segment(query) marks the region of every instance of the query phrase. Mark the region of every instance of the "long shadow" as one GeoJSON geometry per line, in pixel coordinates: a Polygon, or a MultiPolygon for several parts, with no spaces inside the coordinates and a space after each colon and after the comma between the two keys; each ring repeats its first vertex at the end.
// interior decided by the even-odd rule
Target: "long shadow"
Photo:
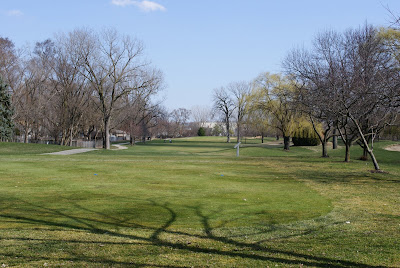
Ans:
{"type": "MultiPolygon", "coordinates": [[[[200,206],[192,208],[200,220],[204,234],[192,234],[188,232],[169,230],[177,219],[178,215],[169,204],[159,204],[151,200],[152,204],[165,210],[169,215],[168,219],[160,227],[149,227],[129,221],[134,219],[126,219],[121,220],[116,217],[109,217],[105,220],[69,215],[56,209],[52,209],[26,202],[34,209],[47,212],[55,217],[62,217],[76,223],[60,223],[52,220],[36,218],[25,216],[0,213],[0,218],[8,219],[28,223],[35,225],[42,225],[73,230],[78,230],[98,234],[103,234],[108,236],[135,240],[140,242],[133,242],[130,244],[143,243],[154,246],[167,247],[198,253],[212,254],[221,256],[232,257],[239,257],[251,260],[266,261],[278,263],[302,265],[318,267],[333,267],[337,268],[354,267],[366,268],[381,267],[385,266],[376,266],[350,261],[340,260],[283,250],[264,247],[260,244],[264,241],[253,243],[241,242],[225,236],[218,236],[214,234],[214,229],[210,223],[210,218],[203,213],[200,206]],[[183,235],[191,238],[202,239],[218,243],[222,243],[228,247],[239,247],[243,250],[253,250],[250,253],[231,250],[224,250],[179,242],[172,242],[161,238],[161,234],[178,235],[183,235]],[[121,227],[134,229],[139,227],[148,230],[152,233],[148,236],[142,235],[127,234],[113,230],[117,227],[121,227]],[[288,257],[281,257],[269,256],[272,254],[280,254],[288,257]]],[[[151,266],[158,267],[184,267],[182,266],[168,266],[130,262],[122,262],[106,259],[99,259],[95,256],[92,257],[84,256],[65,258],[65,260],[85,261],[102,264],[125,265],[129,265],[139,267],[151,266]]],[[[87,209],[81,206],[75,205],[75,206],[88,213],[96,215],[102,218],[106,216],[102,213],[87,209]]],[[[15,256],[30,262],[31,256],[15,256]]],[[[78,243],[80,240],[61,240],[64,242],[78,243]]],[[[48,257],[38,257],[48,260],[64,260],[62,259],[51,259],[48,257]]],[[[21,238],[15,237],[11,238],[7,237],[6,239],[15,239],[23,240],[26,238],[21,238]]],[[[112,242],[121,245],[127,245],[128,243],[112,242]]],[[[84,243],[89,241],[81,241],[84,243]]]]}
{"type": "MultiPolygon", "coordinates": [[[[116,261],[108,259],[96,257],[90,258],[86,256],[81,256],[79,257],[71,257],[65,258],[67,257],[58,258],[55,260],[62,262],[88,262],[92,264],[101,265],[99,264],[106,265],[120,265],[132,267],[149,267],[170,268],[184,268],[188,266],[165,265],[159,265],[150,263],[130,262],[126,262],[116,261]]],[[[54,261],[53,258],[41,256],[29,257],[23,255],[15,254],[1,254],[4,256],[16,259],[24,259],[28,261],[54,261]]],[[[8,266],[3,266],[6,267],[8,266]]]]}

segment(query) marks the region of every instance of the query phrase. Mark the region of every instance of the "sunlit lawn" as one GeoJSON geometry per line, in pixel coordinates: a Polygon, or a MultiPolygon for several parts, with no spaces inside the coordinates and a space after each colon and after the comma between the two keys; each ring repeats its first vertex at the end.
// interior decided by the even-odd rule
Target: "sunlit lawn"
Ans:
{"type": "Polygon", "coordinates": [[[371,173],[372,163],[357,160],[362,151],[354,145],[351,163],[343,163],[344,153],[343,148],[330,152],[331,158],[320,158],[320,148],[294,147],[287,153],[280,146],[261,144],[259,140],[245,140],[238,159],[233,144],[226,144],[224,138],[205,137],[178,139],[166,144],[161,140],[131,147],[127,150],[111,151],[100,150],[83,154],[64,156],[41,155],[44,153],[66,149],[56,146],[0,143],[0,265],[6,266],[41,267],[45,266],[112,267],[296,267],[302,265],[310,267],[400,267],[400,164],[400,153],[382,150],[391,142],[380,142],[375,145],[377,158],[386,173],[371,173]]]}

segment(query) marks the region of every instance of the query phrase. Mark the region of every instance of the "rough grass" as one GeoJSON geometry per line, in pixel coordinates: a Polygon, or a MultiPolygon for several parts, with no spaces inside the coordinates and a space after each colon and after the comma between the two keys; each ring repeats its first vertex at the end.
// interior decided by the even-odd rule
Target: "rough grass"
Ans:
{"type": "MultiPolygon", "coordinates": [[[[233,144],[225,144],[223,138],[201,137],[175,140],[171,143],[156,141],[119,151],[95,151],[78,155],[56,156],[41,154],[64,149],[56,146],[31,145],[0,143],[0,265],[28,267],[58,266],[77,267],[273,267],[391,267],[400,267],[400,153],[381,150],[391,143],[381,142],[374,146],[380,166],[388,173],[371,173],[372,163],[354,160],[349,163],[342,162],[344,150],[329,151],[331,158],[321,158],[319,149],[303,147],[293,148],[287,153],[278,145],[263,145],[257,140],[245,140],[238,159],[233,144]]],[[[356,146],[352,149],[353,160],[362,153],[356,146]]]]}

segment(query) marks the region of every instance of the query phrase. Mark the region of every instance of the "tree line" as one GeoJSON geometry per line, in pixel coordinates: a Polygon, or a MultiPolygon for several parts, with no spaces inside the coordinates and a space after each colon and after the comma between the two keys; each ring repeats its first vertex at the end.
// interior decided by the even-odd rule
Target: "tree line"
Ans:
{"type": "Polygon", "coordinates": [[[72,32],[57,34],[53,40],[48,39],[42,42],[37,42],[33,49],[16,49],[14,43],[7,38],[0,38],[0,76],[9,89],[4,93],[9,94],[13,107],[13,121],[16,134],[20,135],[27,143],[29,137],[34,140],[38,140],[44,137],[52,137],[55,142],[64,145],[70,145],[76,136],[82,135],[88,139],[98,136],[103,137],[103,148],[110,149],[110,130],[116,127],[132,132],[134,127],[144,127],[161,116],[163,109],[155,97],[164,87],[163,76],[162,72],[150,64],[144,57],[144,48],[141,41],[126,35],[121,35],[114,29],[108,29],[98,32],[88,29],[77,29],[72,32]]]}
{"type": "Polygon", "coordinates": [[[350,161],[350,147],[357,142],[364,150],[364,158],[371,157],[376,170],[380,168],[373,152],[373,141],[386,129],[392,130],[399,126],[400,89],[400,31],[395,27],[379,29],[368,25],[342,32],[326,31],[316,35],[311,48],[292,49],[283,61],[284,74],[262,73],[250,82],[242,81],[236,82],[214,89],[212,98],[214,106],[211,110],[203,106],[196,106],[191,109],[179,108],[169,112],[162,105],[160,94],[164,87],[163,73],[145,59],[142,41],[119,33],[114,29],[108,29],[98,32],[88,29],[80,29],[56,35],[54,39],[36,43],[33,49],[16,49],[12,41],[7,38],[0,38],[0,111],[1,119],[0,132],[2,140],[11,138],[13,132],[28,142],[29,138],[36,141],[50,136],[57,144],[72,145],[73,138],[82,137],[88,140],[101,138],[105,149],[110,149],[110,131],[115,128],[131,134],[131,144],[135,144],[135,137],[141,137],[144,142],[147,137],[155,134],[160,137],[178,137],[186,135],[195,135],[200,127],[205,127],[210,120],[219,121],[224,125],[216,124],[207,134],[219,135],[225,134],[229,143],[233,133],[233,121],[238,142],[244,134],[264,135],[268,133],[284,137],[284,150],[289,150],[291,137],[307,128],[315,133],[322,146],[322,157],[328,157],[327,142],[332,139],[334,149],[340,136],[346,149],[345,161],[350,161]],[[188,122],[191,117],[195,123],[188,127],[188,122]]]}
{"type": "Polygon", "coordinates": [[[284,149],[289,151],[290,139],[299,128],[312,127],[322,145],[322,157],[328,157],[327,143],[332,137],[334,149],[337,145],[337,137],[341,138],[345,147],[345,161],[350,161],[350,148],[355,142],[364,149],[364,158],[370,157],[376,170],[380,170],[377,160],[373,152],[373,141],[386,129],[392,126],[399,127],[400,99],[400,31],[395,28],[378,29],[370,25],[365,25],[356,29],[350,29],[344,32],[326,31],[317,35],[311,48],[298,48],[289,52],[283,62],[284,74],[263,73],[250,82],[231,83],[226,87],[216,88],[213,95],[214,109],[219,112],[227,130],[227,142],[230,141],[230,122],[235,117],[238,141],[239,141],[241,128],[248,124],[259,127],[259,134],[270,128],[276,129],[284,138],[284,149]]]}

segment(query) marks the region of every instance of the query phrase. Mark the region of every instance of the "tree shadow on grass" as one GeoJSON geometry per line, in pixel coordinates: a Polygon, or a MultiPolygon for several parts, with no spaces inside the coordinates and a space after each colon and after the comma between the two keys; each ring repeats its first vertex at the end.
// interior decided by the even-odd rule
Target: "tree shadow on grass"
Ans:
{"type": "MultiPolygon", "coordinates": [[[[334,267],[338,268],[351,267],[369,268],[382,266],[374,266],[357,262],[341,260],[284,250],[263,246],[264,239],[253,243],[242,241],[231,236],[219,235],[211,223],[211,215],[204,214],[201,206],[191,207],[201,224],[203,232],[191,232],[180,229],[172,229],[173,225],[179,216],[169,204],[162,204],[149,200],[153,206],[163,209],[168,215],[163,223],[156,227],[151,227],[135,222],[134,215],[126,216],[122,218],[110,215],[83,207],[75,203],[71,203],[86,216],[76,216],[54,209],[20,200],[18,200],[26,205],[30,212],[17,214],[8,213],[0,210],[0,219],[30,224],[35,227],[47,227],[65,231],[79,231],[104,236],[102,241],[95,240],[91,241],[65,238],[57,239],[38,237],[29,238],[21,236],[2,236],[1,240],[36,241],[46,243],[81,243],[126,246],[149,246],[167,249],[181,250],[187,253],[205,254],[228,258],[240,258],[262,262],[282,263],[289,265],[302,265],[316,267],[334,267]],[[110,238],[119,238],[129,240],[118,242],[106,240],[110,238]],[[196,241],[192,243],[183,242],[182,237],[196,241]],[[119,231],[120,227],[130,231],[130,233],[119,231]],[[37,217],[32,216],[32,211],[37,211],[37,217]],[[146,230],[146,232],[135,232],[135,229],[146,230]],[[212,245],[221,245],[224,247],[217,247],[212,245]],[[204,243],[212,244],[205,247],[204,243]],[[45,213],[47,217],[41,216],[45,213]]],[[[109,265],[143,267],[187,267],[185,262],[184,266],[179,265],[159,264],[155,258],[154,263],[143,263],[138,261],[132,256],[133,261],[121,261],[99,256],[89,256],[83,253],[78,255],[71,252],[68,257],[49,257],[52,255],[28,255],[9,253],[0,254],[11,259],[17,258],[27,263],[36,261],[69,262],[82,262],[99,265],[109,265]]],[[[311,234],[315,229],[304,230],[303,235],[311,234]]],[[[223,222],[217,228],[223,227],[228,222],[223,222]]],[[[269,231],[265,229],[264,234],[269,231]]]]}

